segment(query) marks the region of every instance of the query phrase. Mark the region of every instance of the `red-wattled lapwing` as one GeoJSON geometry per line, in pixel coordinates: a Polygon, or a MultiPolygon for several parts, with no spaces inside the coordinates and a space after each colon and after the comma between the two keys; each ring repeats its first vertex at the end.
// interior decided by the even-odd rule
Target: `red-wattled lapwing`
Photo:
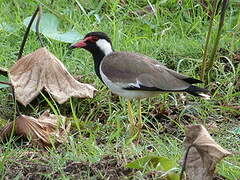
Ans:
{"type": "Polygon", "coordinates": [[[199,80],[188,77],[172,70],[159,63],[158,61],[144,55],[130,52],[114,52],[110,38],[104,32],[91,32],[86,35],[84,39],[70,46],[70,48],[84,48],[92,54],[94,61],[95,72],[102,82],[114,93],[127,98],[128,100],[128,105],[129,117],[132,128],[135,126],[133,114],[131,106],[130,99],[135,98],[139,100],[139,121],[137,125],[138,127],[138,136],[140,136],[142,126],[141,107],[140,99],[157,95],[163,92],[186,92],[193,95],[209,99],[208,90],[192,85],[196,83],[203,83],[199,80]]]}

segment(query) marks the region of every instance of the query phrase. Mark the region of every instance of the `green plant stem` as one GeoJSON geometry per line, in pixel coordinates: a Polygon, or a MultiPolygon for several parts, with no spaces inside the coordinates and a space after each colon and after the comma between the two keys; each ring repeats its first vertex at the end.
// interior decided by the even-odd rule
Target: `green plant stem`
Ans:
{"type": "MultiPolygon", "coordinates": [[[[16,113],[17,115],[21,115],[21,113],[18,105],[17,102],[15,94],[14,87],[12,84],[11,86],[13,99],[15,105],[16,113]]],[[[16,119],[15,117],[14,120],[16,119]]],[[[15,123],[15,122],[14,121],[14,123],[15,123]]]]}
{"type": "Polygon", "coordinates": [[[72,98],[70,98],[70,105],[73,117],[74,120],[78,131],[81,136],[81,134],[80,122],[76,115],[73,105],[72,98]]]}
{"type": "Polygon", "coordinates": [[[222,30],[224,23],[225,13],[227,8],[228,2],[228,0],[223,0],[222,4],[222,8],[220,20],[218,29],[217,36],[215,40],[214,46],[210,56],[210,58],[207,64],[206,71],[206,73],[209,73],[215,61],[215,57],[219,43],[222,31],[222,30]]]}
{"type": "Polygon", "coordinates": [[[21,115],[18,105],[17,106],[16,98],[14,90],[14,85],[13,87],[12,83],[8,82],[0,81],[0,85],[1,84],[9,85],[12,89],[12,92],[13,100],[16,105],[16,110],[17,114],[21,115]]]}
{"type": "Polygon", "coordinates": [[[200,77],[203,82],[205,80],[205,76],[207,61],[207,54],[209,46],[210,38],[211,36],[213,23],[216,9],[217,1],[218,0],[214,0],[212,6],[213,6],[213,10],[211,16],[209,27],[208,31],[205,45],[204,50],[203,60],[202,65],[200,77]]]}

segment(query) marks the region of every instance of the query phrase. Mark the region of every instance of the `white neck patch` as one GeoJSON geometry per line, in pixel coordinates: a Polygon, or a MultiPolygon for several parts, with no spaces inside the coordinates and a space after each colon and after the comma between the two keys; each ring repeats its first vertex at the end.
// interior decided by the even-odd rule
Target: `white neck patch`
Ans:
{"type": "Polygon", "coordinates": [[[104,39],[98,39],[100,40],[96,41],[97,46],[104,52],[105,56],[111,53],[112,52],[113,52],[111,44],[106,40],[104,39]]]}

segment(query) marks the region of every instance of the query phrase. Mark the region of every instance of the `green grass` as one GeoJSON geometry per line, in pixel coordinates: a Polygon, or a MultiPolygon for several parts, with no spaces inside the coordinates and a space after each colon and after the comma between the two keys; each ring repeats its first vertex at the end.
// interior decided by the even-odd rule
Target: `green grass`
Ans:
{"type": "MultiPolygon", "coordinates": [[[[240,128],[239,119],[239,109],[235,108],[240,104],[239,82],[240,70],[240,63],[233,58],[240,47],[240,8],[232,3],[228,8],[222,37],[219,47],[227,51],[226,55],[218,51],[216,64],[213,68],[214,81],[207,85],[213,96],[211,100],[207,101],[187,95],[187,101],[185,105],[179,95],[170,93],[149,99],[145,99],[142,103],[143,107],[143,119],[145,123],[142,142],[139,146],[131,143],[130,129],[128,120],[126,103],[124,99],[112,95],[96,76],[93,70],[93,61],[91,55],[83,50],[68,51],[68,44],[44,38],[45,43],[49,50],[59,58],[73,75],[84,75],[81,81],[93,84],[99,91],[93,99],[75,99],[57,107],[63,115],[73,117],[74,112],[76,116],[72,121],[74,129],[69,137],[69,143],[45,150],[30,146],[25,142],[19,141],[3,144],[0,148],[1,155],[0,160],[0,178],[23,179],[27,176],[35,178],[43,176],[52,179],[92,179],[97,178],[101,179],[114,178],[125,179],[129,178],[138,179],[151,177],[143,171],[132,171],[124,167],[128,162],[146,155],[157,155],[167,157],[178,163],[184,154],[182,145],[185,125],[201,123],[207,126],[214,124],[209,130],[214,139],[224,148],[234,152],[240,152],[239,135],[232,133],[236,128],[240,128]],[[228,56],[229,61],[220,56],[228,56]],[[80,132],[76,128],[79,122],[80,132]]],[[[57,15],[61,21],[61,30],[65,31],[72,27],[83,35],[91,31],[103,31],[109,34],[112,39],[115,50],[137,52],[153,57],[169,67],[190,76],[199,78],[204,45],[209,22],[206,14],[196,2],[188,0],[181,5],[174,1],[164,3],[156,1],[156,15],[148,14],[141,16],[134,15],[135,12],[148,3],[144,1],[130,1],[124,6],[117,1],[111,1],[107,0],[102,4],[95,1],[89,1],[78,0],[85,11],[81,10],[74,0],[57,0],[51,5],[49,1],[43,0],[43,11],[57,15]]],[[[0,29],[0,66],[8,68],[15,63],[23,35],[26,28],[21,21],[31,15],[38,4],[38,0],[27,0],[23,2],[15,0],[10,1],[0,0],[1,16],[0,24],[4,22],[17,28],[14,32],[9,32],[0,29]]],[[[234,155],[223,160],[217,167],[217,173],[231,180],[236,180],[240,178],[240,155],[234,155]]],[[[13,120],[13,103],[9,97],[10,91],[0,90],[0,121],[1,127],[9,120],[13,120]]],[[[21,109],[23,114],[37,116],[50,106],[44,101],[36,105],[21,109]]],[[[34,32],[31,32],[25,47],[24,54],[28,54],[40,47],[34,32]]],[[[213,28],[215,35],[219,17],[216,17],[213,28]]],[[[137,105],[134,100],[133,107],[137,116],[137,105]]],[[[156,179],[159,175],[152,173],[151,178],[156,179]]]]}

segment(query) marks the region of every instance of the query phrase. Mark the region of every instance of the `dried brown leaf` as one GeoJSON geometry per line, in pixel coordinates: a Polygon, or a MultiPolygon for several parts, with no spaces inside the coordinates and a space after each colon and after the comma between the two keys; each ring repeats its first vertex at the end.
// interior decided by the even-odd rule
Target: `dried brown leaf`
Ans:
{"type": "Polygon", "coordinates": [[[234,53],[236,54],[233,55],[233,59],[236,61],[240,62],[240,50],[234,53]]]}
{"type": "Polygon", "coordinates": [[[186,167],[186,171],[188,179],[193,180],[212,180],[217,163],[222,159],[227,156],[231,154],[230,152],[224,149],[214,141],[206,129],[201,125],[192,125],[186,127],[186,133],[185,131],[186,136],[184,143],[184,145],[187,150],[190,145],[193,146],[189,151],[188,155],[186,159],[187,162],[186,167]]]}
{"type": "MultiPolygon", "coordinates": [[[[67,122],[65,117],[63,116],[58,116],[51,114],[47,111],[46,111],[37,119],[36,119],[30,116],[22,115],[17,118],[15,122],[15,127],[14,134],[20,136],[24,138],[27,138],[33,142],[33,144],[44,146],[44,147],[53,145],[52,144],[52,143],[57,144],[61,143],[66,142],[67,138],[67,134],[70,130],[70,126],[71,126],[70,122],[67,122]]],[[[10,137],[10,135],[13,129],[13,124],[14,122],[11,122],[8,124],[1,130],[0,135],[1,138],[6,138],[10,137]]]]}
{"type": "Polygon", "coordinates": [[[7,137],[10,137],[13,129],[13,123],[12,122],[8,123],[5,127],[4,125],[3,129],[1,129],[0,134],[0,140],[3,141],[9,138],[7,137]]]}
{"type": "Polygon", "coordinates": [[[16,98],[21,103],[26,106],[29,103],[37,96],[38,96],[41,90],[44,89],[48,92],[53,95],[57,102],[61,104],[67,101],[71,96],[75,97],[84,98],[88,97],[92,98],[96,89],[92,86],[88,84],[81,83],[75,80],[67,70],[64,66],[62,62],[59,60],[50,52],[44,47],[43,47],[26,56],[23,57],[17,61],[15,65],[12,66],[9,71],[9,75],[11,82],[14,87],[16,98]]]}
{"type": "Polygon", "coordinates": [[[141,16],[145,15],[149,13],[149,14],[153,14],[156,15],[155,11],[152,6],[148,5],[148,6],[143,7],[143,9],[137,10],[136,13],[137,15],[141,16]]]}

